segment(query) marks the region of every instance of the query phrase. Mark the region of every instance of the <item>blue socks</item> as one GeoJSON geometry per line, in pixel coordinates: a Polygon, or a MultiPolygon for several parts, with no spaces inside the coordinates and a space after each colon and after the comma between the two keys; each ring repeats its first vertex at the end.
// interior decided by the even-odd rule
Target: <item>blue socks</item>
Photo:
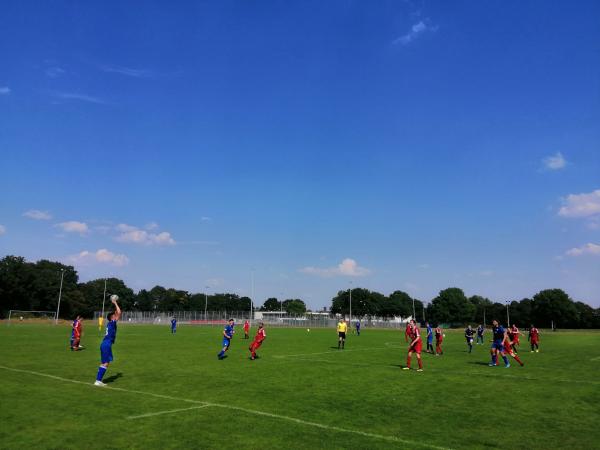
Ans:
{"type": "Polygon", "coordinates": [[[493,354],[495,355],[492,355],[492,362],[493,364],[497,364],[497,355],[493,354]]]}
{"type": "Polygon", "coordinates": [[[103,366],[99,366],[99,368],[96,380],[98,381],[102,381],[102,379],[107,370],[107,368],[103,366]]]}
{"type": "Polygon", "coordinates": [[[221,351],[218,355],[219,358],[222,358],[224,355],[224,351],[221,351]]]}
{"type": "Polygon", "coordinates": [[[505,356],[502,357],[506,366],[507,365],[509,364],[509,361],[507,357],[505,356]]]}

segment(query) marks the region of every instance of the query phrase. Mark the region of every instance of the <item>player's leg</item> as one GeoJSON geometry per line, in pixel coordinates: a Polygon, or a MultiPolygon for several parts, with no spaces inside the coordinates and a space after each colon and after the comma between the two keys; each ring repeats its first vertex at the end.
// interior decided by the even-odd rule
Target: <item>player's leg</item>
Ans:
{"type": "Polygon", "coordinates": [[[402,369],[406,370],[410,369],[411,365],[412,351],[412,349],[408,351],[407,360],[407,365],[402,369]]]}
{"type": "Polygon", "coordinates": [[[345,345],[345,337],[346,339],[345,332],[342,339],[342,349],[344,349],[345,345]]]}
{"type": "Polygon", "coordinates": [[[504,350],[501,350],[500,353],[503,360],[505,364],[505,368],[509,368],[510,366],[510,364],[507,356],[504,350]]]}
{"type": "Polygon", "coordinates": [[[112,344],[109,342],[105,342],[103,341],[100,348],[101,350],[101,363],[98,369],[96,380],[94,384],[98,386],[105,386],[102,380],[107,370],[110,363],[113,359],[112,350],[112,344]]]}
{"type": "Polygon", "coordinates": [[[497,364],[497,352],[495,347],[494,346],[490,349],[491,357],[491,361],[489,365],[490,366],[496,366],[497,364]]]}
{"type": "Polygon", "coordinates": [[[423,370],[423,366],[421,357],[421,353],[420,352],[416,352],[416,354],[418,362],[418,371],[422,371],[423,370]]]}
{"type": "Polygon", "coordinates": [[[516,353],[514,351],[510,353],[510,356],[514,358],[520,365],[520,366],[524,366],[524,364],[516,353]]]}

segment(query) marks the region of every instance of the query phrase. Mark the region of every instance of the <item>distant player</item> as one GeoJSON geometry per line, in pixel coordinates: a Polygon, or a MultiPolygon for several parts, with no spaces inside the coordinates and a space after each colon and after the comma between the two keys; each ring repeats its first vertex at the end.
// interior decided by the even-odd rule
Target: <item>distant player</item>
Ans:
{"type": "Polygon", "coordinates": [[[519,336],[522,334],[516,324],[513,323],[509,333],[511,341],[512,341],[512,348],[515,353],[517,352],[517,348],[516,347],[520,345],[520,343],[519,336]]]}
{"type": "Polygon", "coordinates": [[[421,356],[422,346],[422,342],[419,329],[417,326],[415,321],[411,318],[410,335],[410,342],[408,350],[407,362],[407,366],[402,368],[405,370],[410,370],[411,366],[411,362],[412,354],[415,353],[417,357],[418,363],[418,367],[417,371],[419,372],[423,371],[423,368],[421,356]]]}
{"type": "Polygon", "coordinates": [[[426,322],[427,336],[427,350],[426,348],[427,353],[429,353],[433,354],[434,353],[433,342],[433,330],[429,322],[426,322]]]}
{"type": "Polygon", "coordinates": [[[443,354],[442,346],[444,335],[441,327],[439,326],[435,328],[436,349],[436,356],[439,356],[443,354]]]}
{"type": "Polygon", "coordinates": [[[82,334],[82,318],[79,314],[73,322],[72,327],[71,340],[70,344],[71,348],[71,351],[78,351],[84,348],[80,345],[80,341],[82,334]]]}
{"type": "Polygon", "coordinates": [[[117,323],[121,316],[121,310],[117,302],[118,300],[118,295],[113,295],[109,298],[115,307],[115,311],[111,312],[107,315],[107,320],[106,333],[100,346],[101,356],[101,364],[98,371],[96,380],[94,384],[97,386],[105,386],[105,383],[101,382],[103,377],[106,372],[109,365],[113,360],[112,347],[116,339],[117,327],[117,323]]]}
{"type": "Polygon", "coordinates": [[[171,330],[172,334],[175,334],[177,329],[177,320],[174,316],[171,320],[171,330]]]}
{"type": "Polygon", "coordinates": [[[223,347],[221,351],[218,355],[218,359],[221,360],[225,358],[225,352],[229,349],[231,341],[233,337],[234,331],[234,319],[228,319],[228,323],[225,327],[222,334],[223,338],[222,343],[223,347]]]}
{"type": "Polygon", "coordinates": [[[266,337],[266,333],[265,331],[263,322],[258,322],[258,328],[257,333],[252,343],[249,348],[251,355],[250,359],[254,360],[259,357],[256,353],[256,351],[262,344],[266,337]]]}
{"type": "Polygon", "coordinates": [[[246,320],[243,326],[244,334],[244,339],[249,339],[249,337],[250,325],[248,320],[246,320]]]}
{"type": "Polygon", "coordinates": [[[539,330],[536,328],[531,323],[528,336],[528,341],[530,342],[531,348],[531,352],[539,352],[539,330]]]}
{"type": "Polygon", "coordinates": [[[508,333],[507,333],[506,337],[503,343],[504,347],[504,352],[508,354],[512,357],[522,366],[524,366],[524,364],[520,359],[513,347],[513,343],[510,339],[508,333]]]}
{"type": "Polygon", "coordinates": [[[471,325],[467,325],[469,326],[465,329],[465,336],[466,342],[469,348],[469,353],[473,352],[472,351],[473,345],[473,337],[475,332],[476,331],[472,329],[471,325]]]}
{"type": "Polygon", "coordinates": [[[477,339],[476,343],[479,344],[483,345],[484,341],[483,335],[484,337],[485,328],[480,324],[477,328],[477,339]]]}
{"type": "Polygon", "coordinates": [[[356,329],[356,333],[359,337],[360,336],[360,332],[361,326],[360,320],[357,320],[355,324],[356,329]]]}
{"type": "Polygon", "coordinates": [[[497,366],[498,354],[502,356],[506,368],[510,368],[510,364],[506,356],[503,343],[507,338],[508,334],[506,330],[501,326],[497,320],[493,320],[492,325],[493,325],[492,329],[493,337],[492,344],[490,352],[491,354],[492,360],[489,364],[489,366],[497,366]]]}
{"type": "Polygon", "coordinates": [[[338,349],[339,351],[341,345],[341,349],[344,349],[347,330],[347,324],[345,320],[341,318],[337,325],[338,341],[338,349]]]}

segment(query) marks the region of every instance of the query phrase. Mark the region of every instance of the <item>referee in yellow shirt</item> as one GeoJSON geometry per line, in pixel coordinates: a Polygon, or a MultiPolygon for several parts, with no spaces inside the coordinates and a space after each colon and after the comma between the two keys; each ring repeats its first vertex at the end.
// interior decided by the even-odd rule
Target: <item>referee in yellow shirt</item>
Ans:
{"type": "Polygon", "coordinates": [[[338,339],[338,350],[341,349],[339,348],[344,349],[346,334],[348,325],[347,325],[346,321],[342,318],[341,318],[337,325],[338,339]]]}

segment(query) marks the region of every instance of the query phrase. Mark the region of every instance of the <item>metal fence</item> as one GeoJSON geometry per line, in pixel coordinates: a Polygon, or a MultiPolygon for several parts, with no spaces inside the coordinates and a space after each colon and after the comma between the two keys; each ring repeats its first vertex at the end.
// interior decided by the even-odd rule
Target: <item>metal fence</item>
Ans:
{"type": "MultiPolygon", "coordinates": [[[[335,327],[341,316],[333,314],[306,314],[298,315],[283,313],[261,312],[257,311],[251,316],[250,311],[207,311],[184,311],[164,312],[142,311],[123,311],[120,323],[166,325],[170,325],[173,316],[179,324],[202,326],[222,326],[231,318],[235,319],[236,324],[240,324],[247,320],[253,325],[261,320],[269,327],[327,328],[335,327]]],[[[368,316],[366,317],[354,317],[350,320],[346,317],[351,328],[355,327],[358,321],[361,327],[378,328],[404,328],[409,318],[388,318],[368,316]]],[[[96,321],[101,313],[97,311],[93,316],[96,321]]]]}

